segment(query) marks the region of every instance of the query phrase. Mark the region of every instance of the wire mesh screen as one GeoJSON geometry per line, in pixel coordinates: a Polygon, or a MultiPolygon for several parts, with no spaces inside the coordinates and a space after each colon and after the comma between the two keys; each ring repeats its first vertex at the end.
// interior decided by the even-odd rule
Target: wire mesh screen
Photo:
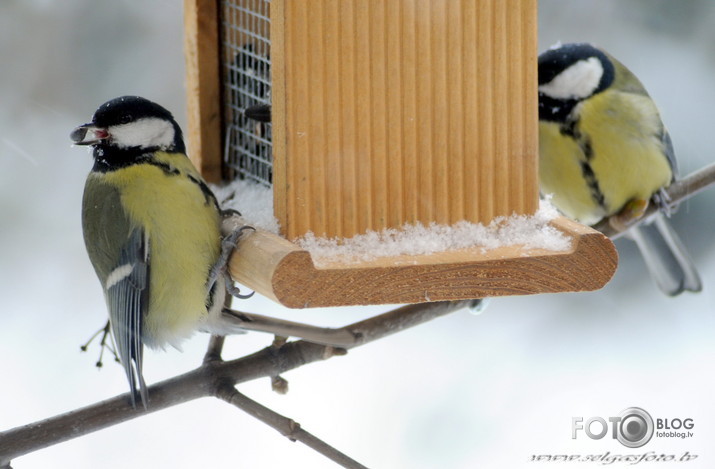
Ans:
{"type": "Polygon", "coordinates": [[[237,178],[248,179],[267,186],[272,185],[272,131],[270,123],[259,122],[245,117],[243,113],[247,108],[261,104],[269,105],[271,101],[269,15],[270,0],[221,0],[222,90],[223,88],[224,156],[225,178],[232,180],[237,178]]]}

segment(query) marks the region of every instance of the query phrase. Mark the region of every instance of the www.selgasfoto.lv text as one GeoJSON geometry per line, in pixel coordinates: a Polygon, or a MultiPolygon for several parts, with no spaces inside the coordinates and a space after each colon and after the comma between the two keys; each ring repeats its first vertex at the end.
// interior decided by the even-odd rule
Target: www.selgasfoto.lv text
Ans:
{"type": "Polygon", "coordinates": [[[597,454],[584,455],[578,454],[551,454],[531,455],[530,462],[594,462],[604,466],[618,462],[634,465],[644,462],[688,462],[697,459],[698,455],[692,454],[687,451],[679,455],[673,454],[666,454],[649,451],[649,452],[638,454],[612,454],[608,452],[597,454]]]}

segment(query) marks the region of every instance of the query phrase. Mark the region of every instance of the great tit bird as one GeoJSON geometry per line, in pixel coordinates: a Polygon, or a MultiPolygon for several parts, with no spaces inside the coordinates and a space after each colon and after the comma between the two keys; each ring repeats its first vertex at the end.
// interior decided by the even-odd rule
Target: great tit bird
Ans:
{"type": "Polygon", "coordinates": [[[628,234],[635,240],[656,283],[667,295],[676,295],[685,290],[701,291],[701,281],[692,261],[663,212],[668,213],[668,201],[664,191],[677,177],[677,167],[672,144],[655,104],[634,74],[605,51],[584,42],[553,47],[540,55],[538,61],[539,119],[539,173],[541,193],[552,194],[555,206],[567,216],[590,226],[606,218],[618,231],[628,230],[628,234]],[[662,208],[655,216],[652,225],[641,224],[628,226],[642,217],[651,202],[662,208]]]}
{"type": "Polygon", "coordinates": [[[70,134],[74,145],[91,145],[94,165],[86,180],[82,208],[82,223],[85,242],[89,257],[104,290],[117,352],[129,381],[133,406],[136,400],[137,387],[143,404],[147,405],[147,389],[142,374],[143,345],[155,348],[170,345],[176,346],[195,331],[200,330],[223,335],[234,331],[221,315],[226,293],[226,280],[217,273],[222,251],[221,212],[215,196],[187,157],[181,130],[171,113],[157,104],[138,96],[125,96],[108,101],[97,109],[90,123],[80,125],[70,134]]]}

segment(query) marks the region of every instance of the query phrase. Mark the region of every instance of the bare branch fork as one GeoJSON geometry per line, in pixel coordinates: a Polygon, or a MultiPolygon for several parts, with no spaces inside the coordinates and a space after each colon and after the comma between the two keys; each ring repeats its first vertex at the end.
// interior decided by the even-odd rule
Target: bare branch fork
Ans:
{"type": "MultiPolygon", "coordinates": [[[[664,190],[670,208],[674,208],[680,203],[702,191],[715,183],[715,163],[695,171],[685,177],[679,179],[664,190]]],[[[593,227],[610,238],[616,238],[622,235],[625,231],[620,232],[610,225],[608,220],[603,220],[593,227]]],[[[629,228],[646,221],[660,209],[654,204],[650,204],[642,218],[627,227],[629,228]]]]}
{"type": "Polygon", "coordinates": [[[212,338],[203,364],[194,370],[150,386],[148,409],[132,408],[127,393],[86,407],[0,433],[0,468],[9,467],[11,460],[28,453],[112,426],[122,422],[202,397],[217,397],[238,407],[255,417],[268,416],[260,419],[288,437],[304,443],[346,467],[363,467],[303,430],[293,421],[274,413],[235,390],[234,385],[264,377],[276,377],[285,372],[313,362],[344,354],[346,349],[353,348],[431,320],[462,308],[475,306],[481,300],[430,303],[405,306],[350,325],[342,329],[349,330],[354,340],[343,348],[317,344],[301,340],[270,346],[250,355],[229,361],[220,360],[223,338],[212,338]]]}

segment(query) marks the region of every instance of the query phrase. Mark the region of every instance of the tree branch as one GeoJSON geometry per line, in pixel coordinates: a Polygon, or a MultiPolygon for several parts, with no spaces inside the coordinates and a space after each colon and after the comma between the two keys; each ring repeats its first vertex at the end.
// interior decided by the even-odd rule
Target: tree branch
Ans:
{"type": "Polygon", "coordinates": [[[273,428],[292,441],[299,441],[333,461],[346,468],[353,469],[367,469],[366,467],[303,429],[297,422],[281,415],[240,393],[232,385],[228,384],[218,389],[217,397],[246,412],[250,415],[273,428]]]}
{"type": "MultiPolygon", "coordinates": [[[[148,409],[132,408],[128,393],[67,413],[0,433],[0,467],[8,466],[11,460],[22,455],[96,431],[150,413],[202,397],[218,396],[220,388],[228,383],[234,385],[263,377],[273,377],[306,364],[343,354],[344,350],[299,340],[287,343],[280,347],[270,346],[248,356],[225,362],[207,358],[201,366],[191,371],[149,387],[148,409]]],[[[480,300],[445,302],[408,305],[347,326],[358,338],[355,343],[346,348],[353,348],[469,306],[474,307],[480,300]]],[[[212,341],[212,351],[220,350],[220,343],[212,341]]],[[[216,355],[208,354],[212,359],[216,355]]]]}
{"type": "MultiPolygon", "coordinates": [[[[665,193],[668,199],[668,207],[674,209],[681,202],[691,197],[707,188],[711,185],[715,183],[715,162],[692,173],[685,177],[679,179],[665,189],[665,193]]],[[[610,225],[608,219],[604,219],[592,227],[614,240],[624,234],[628,230],[619,231],[610,225]]],[[[656,213],[659,209],[655,204],[651,203],[648,207],[643,217],[628,226],[630,228],[646,221],[656,213]]]]}

